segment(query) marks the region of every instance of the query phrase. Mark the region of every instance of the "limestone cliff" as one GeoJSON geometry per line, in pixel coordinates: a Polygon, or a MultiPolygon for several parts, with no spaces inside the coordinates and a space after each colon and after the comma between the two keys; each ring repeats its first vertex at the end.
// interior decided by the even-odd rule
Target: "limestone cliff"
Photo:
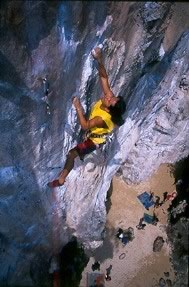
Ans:
{"type": "Polygon", "coordinates": [[[30,286],[35,285],[31,270],[43,265],[48,267],[49,258],[60,251],[74,234],[86,248],[96,248],[101,242],[106,216],[105,202],[108,188],[115,173],[119,171],[123,178],[132,184],[142,181],[151,175],[161,163],[172,163],[188,155],[189,151],[189,9],[188,3],[156,2],[66,1],[4,1],[0,6],[0,99],[1,109],[0,122],[1,140],[0,157],[1,161],[0,174],[0,253],[0,282],[8,285],[18,284],[30,286]],[[91,104],[102,95],[94,61],[90,54],[92,47],[103,43],[104,58],[113,91],[117,95],[123,96],[127,102],[127,110],[124,116],[125,123],[113,136],[104,149],[87,156],[83,162],[78,159],[64,186],[53,191],[47,188],[47,182],[55,178],[63,166],[69,149],[73,147],[81,137],[81,133],[76,114],[71,99],[73,95],[79,96],[87,115],[90,110],[91,104]],[[46,75],[48,79],[49,85],[48,106],[44,99],[44,90],[42,79],[46,75]],[[50,114],[46,109],[50,106],[50,114]]]}

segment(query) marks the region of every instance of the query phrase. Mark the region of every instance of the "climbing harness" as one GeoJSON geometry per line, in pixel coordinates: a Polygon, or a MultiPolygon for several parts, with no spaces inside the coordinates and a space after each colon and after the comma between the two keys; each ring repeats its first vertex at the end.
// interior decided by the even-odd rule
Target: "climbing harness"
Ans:
{"type": "MultiPolygon", "coordinates": [[[[113,132],[109,133],[105,133],[100,135],[98,134],[92,133],[89,129],[83,136],[83,141],[86,141],[89,137],[91,140],[96,137],[97,138],[104,138],[105,140],[104,142],[99,144],[95,143],[96,147],[96,148],[95,152],[99,161],[101,159],[102,162],[104,162],[106,157],[107,157],[108,153],[109,145],[113,138],[113,132]]],[[[80,156],[80,158],[83,162],[85,157],[85,159],[89,156],[87,155],[85,156],[80,156]]]]}
{"type": "Polygon", "coordinates": [[[87,136],[87,137],[94,138],[102,138],[106,139],[108,134],[109,133],[99,134],[91,133],[90,130],[87,136]]]}
{"type": "Polygon", "coordinates": [[[109,139],[111,138],[111,133],[107,133],[99,134],[93,133],[89,130],[84,134],[84,138],[86,139],[91,138],[101,138],[105,139],[105,142],[104,143],[109,139]]]}

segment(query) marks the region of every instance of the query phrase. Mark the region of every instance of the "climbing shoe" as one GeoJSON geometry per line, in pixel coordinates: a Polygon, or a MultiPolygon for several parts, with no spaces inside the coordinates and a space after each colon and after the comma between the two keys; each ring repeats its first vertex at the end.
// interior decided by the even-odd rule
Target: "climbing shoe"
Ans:
{"type": "Polygon", "coordinates": [[[53,188],[60,186],[62,186],[62,183],[61,185],[58,179],[57,179],[53,181],[48,183],[48,185],[47,183],[48,187],[53,188]]]}

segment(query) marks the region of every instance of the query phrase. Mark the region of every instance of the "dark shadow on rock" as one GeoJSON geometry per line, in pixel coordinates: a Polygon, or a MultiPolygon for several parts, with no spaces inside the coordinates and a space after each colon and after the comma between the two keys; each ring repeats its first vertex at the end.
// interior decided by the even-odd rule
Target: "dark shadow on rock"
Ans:
{"type": "Polygon", "coordinates": [[[42,253],[41,254],[37,254],[32,260],[30,267],[30,275],[35,287],[48,287],[53,286],[53,276],[49,274],[49,263],[47,259],[45,258],[49,258],[42,253]]]}
{"type": "Polygon", "coordinates": [[[107,14],[107,10],[109,3],[106,1],[100,1],[99,0],[98,5],[96,1],[82,1],[81,9],[80,14],[80,19],[78,27],[79,30],[82,31],[86,28],[87,22],[88,24],[90,20],[89,19],[90,15],[89,15],[91,11],[95,14],[94,23],[95,26],[100,25],[98,26],[102,26],[106,18],[107,14]]]}
{"type": "Polygon", "coordinates": [[[106,18],[108,11],[108,5],[109,5],[108,1],[99,1],[97,5],[96,5],[95,1],[93,1],[94,5],[94,9],[93,9],[96,16],[94,20],[95,26],[102,26],[106,18]]]}
{"type": "Polygon", "coordinates": [[[64,33],[66,41],[72,40],[71,39],[72,34],[73,36],[73,30],[72,32],[73,26],[73,5],[72,1],[62,1],[59,6],[58,10],[57,17],[58,26],[62,28],[64,28],[64,33]]]}
{"type": "Polygon", "coordinates": [[[22,81],[17,72],[15,68],[7,58],[0,52],[0,67],[1,65],[0,74],[0,96],[8,101],[12,102],[19,110],[19,117],[15,118],[17,113],[10,113],[10,114],[9,118],[10,122],[12,117],[16,123],[17,122],[27,116],[30,112],[35,111],[36,111],[38,103],[36,100],[32,99],[30,95],[30,91],[23,81],[22,81]]]}
{"type": "Polygon", "coordinates": [[[41,40],[49,35],[51,30],[56,23],[56,8],[60,3],[60,1],[7,1],[6,4],[2,8],[4,11],[6,20],[3,26],[1,27],[0,32],[1,36],[11,35],[16,37],[21,44],[26,46],[27,51],[29,52],[37,48],[41,40]],[[6,33],[4,32],[6,29],[6,33]]]}
{"type": "Polygon", "coordinates": [[[95,250],[94,254],[93,252],[93,256],[95,259],[95,261],[99,261],[101,263],[105,261],[105,260],[109,258],[113,258],[113,254],[114,248],[117,248],[119,244],[118,240],[116,238],[116,232],[114,228],[106,228],[104,237],[102,246],[101,246],[95,250]]]}
{"type": "Polygon", "coordinates": [[[110,187],[108,191],[107,192],[106,202],[105,203],[107,215],[109,212],[112,204],[111,199],[111,198],[113,190],[113,185],[111,180],[111,182],[110,187]]]}
{"type": "MultiPolygon", "coordinates": [[[[3,108],[0,121],[1,146],[0,151],[1,162],[0,173],[0,185],[2,189],[2,197],[5,197],[5,204],[1,205],[1,218],[5,225],[7,220],[12,227],[8,234],[2,225],[0,229],[4,237],[9,239],[10,243],[6,251],[7,256],[4,261],[4,273],[9,272],[9,277],[10,281],[14,279],[17,272],[23,276],[24,268],[22,260],[30,251],[34,254],[38,254],[41,245],[41,229],[45,230],[46,222],[42,221],[46,215],[46,213],[41,199],[42,193],[39,192],[43,187],[39,185],[36,175],[36,170],[34,166],[36,159],[35,147],[40,143],[42,135],[36,130],[40,129],[45,113],[42,112],[43,108],[33,96],[31,90],[27,87],[10,61],[0,52],[0,103],[3,108]],[[26,238],[26,233],[29,228],[35,225],[37,226],[32,239],[26,238]],[[8,255],[13,249],[15,255],[9,267],[8,255]],[[39,220],[41,218],[38,227],[36,224],[39,220]],[[14,234],[19,234],[18,239],[14,234]],[[13,272],[8,270],[16,269],[13,272]],[[16,265],[14,260],[17,260],[16,265]]],[[[45,154],[40,151],[40,155],[42,158],[45,154]]]]}
{"type": "MultiPolygon", "coordinates": [[[[8,159],[8,154],[12,159],[12,164],[7,165],[18,164],[24,154],[23,152],[25,148],[28,150],[32,149],[32,145],[33,139],[30,132],[31,128],[31,116],[33,116],[33,121],[37,116],[37,112],[38,104],[36,100],[32,99],[32,96],[30,95],[30,91],[20,78],[15,69],[9,61],[0,53],[0,62],[3,66],[3,73],[1,70],[0,79],[2,79],[0,86],[0,102],[7,107],[6,112],[1,118],[1,123],[4,123],[6,125],[1,125],[2,144],[7,143],[6,151],[3,157],[7,157],[5,158],[8,159]]],[[[32,163],[32,152],[28,160],[30,159],[32,163]]]]}
{"type": "Polygon", "coordinates": [[[0,81],[5,81],[3,82],[11,84],[17,86],[18,86],[22,84],[22,82],[15,68],[11,63],[0,51],[0,81]]]}
{"type": "Polygon", "coordinates": [[[89,7],[90,3],[89,1],[82,1],[81,4],[81,8],[79,18],[78,24],[78,28],[81,33],[83,32],[87,25],[89,13],[90,11],[89,7]]]}

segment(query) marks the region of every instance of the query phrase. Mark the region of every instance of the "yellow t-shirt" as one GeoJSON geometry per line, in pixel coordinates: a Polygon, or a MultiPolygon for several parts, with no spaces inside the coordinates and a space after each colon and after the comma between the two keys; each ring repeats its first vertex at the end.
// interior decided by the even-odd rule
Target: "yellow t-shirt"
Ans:
{"type": "MultiPolygon", "coordinates": [[[[90,115],[89,120],[92,119],[97,116],[101,117],[106,124],[107,126],[107,128],[103,128],[95,127],[90,129],[90,132],[96,134],[100,135],[105,134],[111,133],[114,127],[114,124],[111,119],[111,115],[107,112],[101,109],[102,101],[100,100],[96,102],[96,103],[92,108],[90,115]]],[[[100,144],[105,142],[106,141],[105,138],[96,138],[88,136],[95,144],[100,144]]]]}

